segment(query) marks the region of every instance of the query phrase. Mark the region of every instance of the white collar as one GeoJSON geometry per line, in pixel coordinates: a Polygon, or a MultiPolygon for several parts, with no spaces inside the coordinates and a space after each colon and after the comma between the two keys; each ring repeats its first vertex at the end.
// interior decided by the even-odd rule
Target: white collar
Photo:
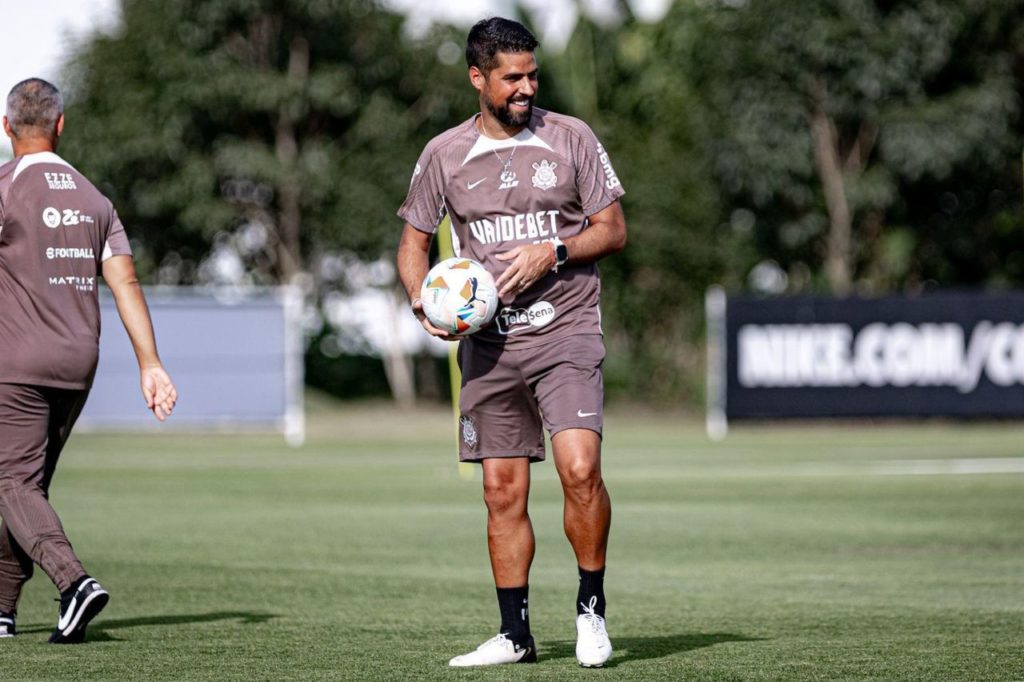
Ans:
{"type": "Polygon", "coordinates": [[[57,164],[66,166],[74,171],[74,168],[67,162],[55,153],[51,151],[44,151],[21,156],[12,176],[12,182],[16,179],[21,172],[30,166],[43,163],[57,164]]]}
{"type": "Polygon", "coordinates": [[[461,164],[464,165],[477,156],[512,147],[523,146],[533,146],[542,148],[552,152],[553,150],[549,145],[538,137],[530,128],[526,127],[511,138],[499,139],[490,138],[483,134],[479,134],[478,138],[461,164]]]}

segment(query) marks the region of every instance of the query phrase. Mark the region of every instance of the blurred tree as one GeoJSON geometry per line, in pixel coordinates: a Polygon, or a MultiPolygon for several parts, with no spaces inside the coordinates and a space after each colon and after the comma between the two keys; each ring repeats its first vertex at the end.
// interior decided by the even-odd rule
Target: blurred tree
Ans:
{"type": "Polygon", "coordinates": [[[622,23],[607,28],[583,18],[574,32],[564,54],[541,62],[541,70],[551,72],[552,87],[540,91],[541,105],[580,117],[590,124],[606,148],[626,191],[623,201],[630,239],[625,251],[601,263],[603,324],[607,342],[606,381],[610,393],[661,403],[695,402],[700,395],[701,341],[703,298],[707,286],[724,279],[734,247],[719,237],[717,191],[705,149],[695,137],[699,103],[694,96],[688,64],[663,58],[694,39],[692,22],[671,21],[649,24],[636,21],[622,4],[622,23]]]}
{"type": "Polygon", "coordinates": [[[1019,72],[1015,79],[1014,65],[1020,54],[1024,8],[1018,0],[901,2],[893,0],[720,0],[696,10],[673,12],[669,21],[695,21],[699,27],[692,51],[678,56],[696,65],[696,88],[707,107],[706,134],[728,204],[750,207],[761,228],[755,233],[759,254],[822,274],[833,292],[846,295],[856,279],[878,288],[905,282],[910,268],[897,269],[931,239],[931,227],[923,215],[903,205],[916,188],[983,171],[987,175],[1018,175],[1019,133],[1019,72]],[[893,231],[882,230],[892,212],[915,223],[893,231]]]}
{"type": "Polygon", "coordinates": [[[196,269],[209,253],[207,280],[217,280],[217,268],[242,268],[256,282],[288,282],[305,270],[315,270],[317,256],[327,251],[346,250],[374,259],[398,242],[394,213],[402,199],[424,133],[445,127],[455,114],[452,103],[465,101],[464,114],[473,104],[463,96],[462,74],[438,66],[439,58],[457,62],[460,48],[440,33],[423,42],[410,41],[401,31],[401,18],[379,10],[364,0],[124,0],[122,29],[113,37],[98,36],[84,46],[72,64],[75,87],[70,96],[68,135],[61,150],[87,173],[99,179],[144,247],[142,261],[165,283],[190,283],[203,279],[196,269]]]}

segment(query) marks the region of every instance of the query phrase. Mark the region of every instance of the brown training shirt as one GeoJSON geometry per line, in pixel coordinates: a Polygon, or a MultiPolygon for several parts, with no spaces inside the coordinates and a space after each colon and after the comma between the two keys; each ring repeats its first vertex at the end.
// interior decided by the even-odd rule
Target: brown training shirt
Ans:
{"type": "Polygon", "coordinates": [[[89,388],[97,364],[100,323],[97,285],[103,259],[116,255],[132,254],[125,232],[111,203],[88,180],[55,153],[43,152],[20,156],[0,167],[0,383],[19,383],[73,389],[89,388]]]}
{"type": "MultiPolygon", "coordinates": [[[[512,139],[496,140],[480,134],[476,127],[477,115],[432,139],[424,149],[415,168],[407,198],[397,213],[401,218],[418,230],[433,234],[446,213],[451,219],[453,242],[456,254],[478,260],[497,278],[509,264],[495,257],[520,245],[571,237],[587,228],[587,217],[607,207],[625,193],[605,151],[590,128],[579,119],[535,108],[528,126],[512,139]]],[[[600,333],[599,280],[596,264],[563,265],[557,273],[550,272],[498,310],[494,323],[474,335],[474,340],[504,344],[507,348],[526,348],[577,333],[600,333]]]]}

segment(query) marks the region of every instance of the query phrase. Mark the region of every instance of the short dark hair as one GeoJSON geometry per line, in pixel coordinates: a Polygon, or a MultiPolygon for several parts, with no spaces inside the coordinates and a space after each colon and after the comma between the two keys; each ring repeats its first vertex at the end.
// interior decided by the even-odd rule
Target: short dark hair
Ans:
{"type": "Polygon", "coordinates": [[[466,55],[467,67],[475,66],[486,74],[497,65],[497,56],[499,52],[509,53],[532,52],[538,47],[539,43],[531,32],[519,22],[499,17],[494,17],[477,22],[472,28],[467,36],[466,55]]]}
{"type": "Polygon", "coordinates": [[[16,137],[21,137],[33,129],[35,134],[47,135],[51,133],[59,118],[63,113],[63,99],[59,90],[49,82],[38,78],[30,78],[20,82],[13,87],[7,97],[7,116],[9,124],[16,137]]]}

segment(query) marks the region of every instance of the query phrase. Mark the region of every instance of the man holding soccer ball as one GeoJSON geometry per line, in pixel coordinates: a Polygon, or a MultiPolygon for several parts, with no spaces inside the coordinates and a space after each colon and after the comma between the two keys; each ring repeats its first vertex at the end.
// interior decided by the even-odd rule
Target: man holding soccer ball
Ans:
{"type": "Polygon", "coordinates": [[[457,255],[478,261],[495,276],[501,301],[493,324],[462,340],[458,354],[463,375],[460,399],[460,460],[481,463],[488,520],[488,546],[501,615],[500,632],[473,651],[450,660],[452,667],[537,661],[528,618],[528,576],[536,545],[527,507],[531,463],[545,459],[543,429],[550,431],[555,465],[565,494],[564,529],[577,558],[580,580],[576,601],[577,659],[585,667],[601,667],[613,651],[605,626],[604,571],[611,510],[600,467],[603,402],[602,366],[604,350],[600,326],[598,260],[625,248],[626,226],[619,199],[624,192],[606,153],[588,125],[577,119],[533,107],[537,89],[536,38],[521,24],[498,17],[478,22],[469,33],[466,52],[470,82],[479,94],[480,113],[429,141],[416,165],[408,195],[397,214],[406,221],[397,257],[399,272],[417,317],[431,335],[456,340],[427,321],[418,297],[422,280],[428,271],[430,241],[444,215],[449,217],[457,255]]]}

